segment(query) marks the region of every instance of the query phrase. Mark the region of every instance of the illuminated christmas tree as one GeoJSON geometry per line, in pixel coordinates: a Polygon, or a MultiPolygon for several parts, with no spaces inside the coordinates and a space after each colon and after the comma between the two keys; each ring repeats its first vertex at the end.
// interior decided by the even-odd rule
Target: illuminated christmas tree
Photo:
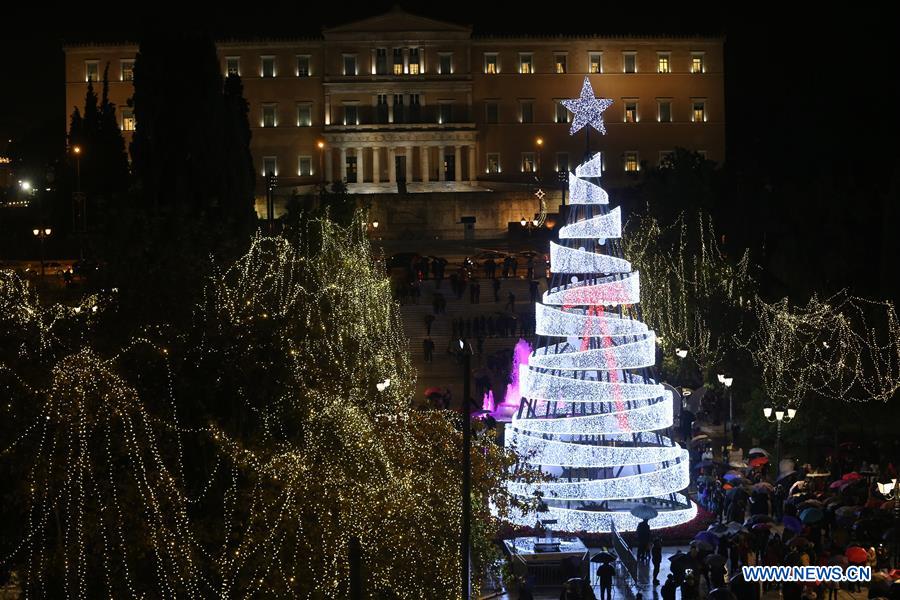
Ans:
{"type": "MultiPolygon", "coordinates": [[[[659,513],[649,524],[656,529],[692,520],[697,508],[681,491],[689,485],[688,453],[667,435],[673,420],[672,396],[654,378],[656,336],[641,320],[639,305],[639,277],[621,251],[621,208],[608,209],[609,195],[598,185],[602,170],[601,154],[589,155],[569,177],[570,203],[566,225],[560,229],[559,242],[550,244],[552,283],[536,308],[536,332],[540,337],[537,347],[520,370],[522,405],[507,431],[506,444],[515,448],[522,464],[529,464],[555,477],[551,482],[531,483],[514,480],[508,484],[511,492],[525,499],[540,493],[548,511],[541,514],[541,520],[555,520],[554,530],[600,532],[634,530],[640,521],[630,511],[647,503],[659,513]]],[[[596,98],[586,77],[580,98],[562,101],[574,113],[571,135],[587,125],[605,135],[602,113],[613,101],[596,98]]],[[[512,520],[523,525],[534,525],[538,517],[535,513],[517,513],[512,520]]]]}

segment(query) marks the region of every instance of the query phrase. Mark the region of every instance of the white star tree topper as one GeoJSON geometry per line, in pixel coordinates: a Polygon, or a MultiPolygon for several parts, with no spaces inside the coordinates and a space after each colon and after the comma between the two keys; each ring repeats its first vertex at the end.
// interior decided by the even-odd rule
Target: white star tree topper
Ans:
{"type": "Polygon", "coordinates": [[[561,102],[574,116],[570,129],[570,135],[574,134],[586,125],[590,125],[602,134],[607,134],[602,114],[613,102],[613,99],[601,98],[596,98],[588,77],[586,75],[579,98],[562,100],[561,102]]]}

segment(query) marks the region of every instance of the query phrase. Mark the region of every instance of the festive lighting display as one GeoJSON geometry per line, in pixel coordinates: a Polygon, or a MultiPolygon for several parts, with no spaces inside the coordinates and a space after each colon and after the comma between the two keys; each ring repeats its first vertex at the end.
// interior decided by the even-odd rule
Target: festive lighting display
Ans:
{"type": "MultiPolygon", "coordinates": [[[[696,507],[681,492],[689,483],[688,453],[662,432],[672,425],[672,395],[653,379],[656,352],[656,335],[640,320],[639,301],[639,278],[621,252],[621,210],[608,210],[608,196],[597,183],[601,173],[599,156],[595,156],[570,175],[571,210],[558,244],[551,242],[552,285],[536,308],[536,332],[542,337],[520,372],[521,405],[506,432],[506,444],[518,452],[520,466],[538,467],[552,479],[548,481],[521,481],[514,475],[507,488],[518,498],[540,498],[547,512],[511,511],[511,522],[533,526],[538,519],[556,519],[556,530],[607,532],[614,526],[621,531],[635,530],[639,521],[628,512],[637,502],[657,505],[660,515],[652,520],[651,527],[664,527],[686,522],[696,514],[696,507]]],[[[609,103],[599,106],[586,79],[581,100],[563,102],[577,114],[573,132],[589,123],[603,133],[601,112],[609,103]]]]}
{"type": "Polygon", "coordinates": [[[606,133],[605,125],[601,114],[614,102],[610,99],[602,98],[598,99],[595,96],[589,79],[586,75],[579,98],[562,100],[561,104],[573,113],[573,120],[570,127],[570,135],[575,133],[587,125],[595,129],[602,134],[606,133]]]}

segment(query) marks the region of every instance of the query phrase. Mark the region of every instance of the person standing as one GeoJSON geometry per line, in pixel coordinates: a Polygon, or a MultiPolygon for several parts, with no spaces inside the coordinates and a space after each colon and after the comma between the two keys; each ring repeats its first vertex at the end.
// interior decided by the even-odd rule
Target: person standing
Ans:
{"type": "Polygon", "coordinates": [[[433,363],[433,353],[435,346],[433,341],[429,336],[423,340],[423,347],[424,359],[426,363],[433,363]]]}
{"type": "Polygon", "coordinates": [[[658,575],[659,575],[662,556],[662,546],[660,538],[655,538],[651,552],[651,558],[653,566],[653,582],[654,586],[659,585],[658,575]]]}
{"type": "Polygon", "coordinates": [[[650,531],[648,520],[645,518],[638,524],[636,532],[637,533],[638,551],[637,559],[640,561],[646,561],[649,557],[650,531]]]}
{"type": "Polygon", "coordinates": [[[495,302],[499,302],[499,293],[501,284],[499,278],[493,278],[492,281],[492,287],[495,299],[495,302]]]}
{"type": "Polygon", "coordinates": [[[661,590],[661,594],[662,600],[675,600],[676,597],[677,585],[675,582],[673,574],[669,573],[666,581],[662,586],[661,590]]]}
{"type": "Polygon", "coordinates": [[[425,321],[427,335],[430,336],[431,334],[432,326],[435,320],[434,314],[426,314],[424,318],[424,323],[425,321]]]}
{"type": "Polygon", "coordinates": [[[516,299],[514,294],[512,291],[508,291],[508,298],[507,303],[505,306],[510,312],[514,312],[515,308],[515,301],[516,299]]]}
{"type": "Polygon", "coordinates": [[[529,287],[530,301],[533,303],[537,302],[538,296],[538,288],[539,282],[532,279],[529,283],[529,287]]]}
{"type": "Polygon", "coordinates": [[[613,581],[615,574],[615,568],[608,562],[603,562],[598,568],[596,572],[599,579],[600,587],[601,591],[600,596],[600,600],[612,600],[612,591],[613,581]]]}

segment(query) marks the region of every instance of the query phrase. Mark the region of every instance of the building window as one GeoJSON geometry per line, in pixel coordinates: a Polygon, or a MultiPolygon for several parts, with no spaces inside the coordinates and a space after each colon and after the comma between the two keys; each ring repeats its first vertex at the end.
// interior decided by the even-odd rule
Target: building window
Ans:
{"type": "Polygon", "coordinates": [[[346,76],[354,76],[358,74],[357,67],[357,56],[354,54],[344,54],[343,57],[343,74],[346,76]]]}
{"type": "Polygon", "coordinates": [[[569,157],[568,153],[556,153],[556,172],[565,172],[569,171],[569,157]]]}
{"type": "Polygon", "coordinates": [[[497,53],[484,53],[484,73],[489,74],[496,74],[500,72],[500,68],[499,61],[497,53]]]}
{"type": "Polygon", "coordinates": [[[534,121],[533,107],[534,103],[530,100],[525,101],[520,101],[520,123],[533,123],[534,121]]]}
{"type": "Polygon", "coordinates": [[[565,106],[559,101],[555,101],[555,123],[567,123],[571,122],[571,114],[565,106]]]}
{"type": "Polygon", "coordinates": [[[387,48],[376,48],[376,54],[375,75],[388,75],[387,48]]]}
{"type": "Polygon", "coordinates": [[[233,75],[240,76],[240,58],[235,56],[226,57],[226,75],[233,75]]]}
{"type": "Polygon", "coordinates": [[[627,172],[637,172],[639,168],[638,152],[634,151],[629,151],[624,153],[624,170],[627,172]]]}
{"type": "Polygon", "coordinates": [[[133,73],[134,63],[134,59],[128,59],[120,61],[120,77],[121,81],[133,81],[134,77],[134,71],[133,73]]]}
{"type": "Polygon", "coordinates": [[[521,171],[525,173],[532,173],[536,172],[535,156],[535,152],[526,152],[522,153],[521,164],[521,171]]]}
{"type": "Polygon", "coordinates": [[[636,60],[636,52],[623,52],[624,68],[624,73],[637,73],[636,60]]]}
{"type": "Polygon", "coordinates": [[[519,73],[526,74],[530,74],[534,72],[533,61],[533,53],[519,53],[519,73]]]}
{"type": "Polygon", "coordinates": [[[311,57],[308,55],[297,55],[297,77],[307,77],[311,75],[310,67],[311,57]]]}
{"type": "Polygon", "coordinates": [[[485,105],[486,112],[485,117],[486,123],[491,124],[497,124],[499,121],[499,107],[497,101],[488,101],[485,105]]]}
{"type": "Polygon", "coordinates": [[[418,75],[420,71],[420,53],[419,48],[415,47],[411,47],[409,50],[409,74],[414,75],[418,75]]]}
{"type": "Polygon", "coordinates": [[[438,122],[442,124],[445,123],[453,123],[452,114],[452,104],[449,102],[443,102],[439,104],[439,109],[438,122]]]}
{"type": "Polygon", "coordinates": [[[670,64],[670,53],[658,53],[657,58],[657,73],[671,73],[670,64]]]}
{"type": "Polygon", "coordinates": [[[85,62],[85,81],[90,81],[97,82],[99,73],[99,61],[95,60],[89,60],[85,62]]]}
{"type": "Polygon", "coordinates": [[[488,153],[486,156],[487,163],[486,164],[486,172],[489,174],[497,174],[501,172],[500,161],[500,157],[499,153],[488,153]]]}
{"type": "Polygon", "coordinates": [[[589,52],[589,73],[593,74],[597,74],[602,73],[602,52],[589,52]]]}
{"type": "Polygon", "coordinates": [[[700,52],[696,52],[691,54],[691,73],[701,73],[705,72],[705,57],[704,53],[700,52]]]}
{"type": "Polygon", "coordinates": [[[668,123],[672,122],[671,105],[671,100],[665,99],[667,100],[658,100],[658,121],[661,123],[668,123]]]}
{"type": "Polygon", "coordinates": [[[349,183],[357,183],[358,179],[357,165],[358,161],[356,156],[352,156],[348,155],[346,158],[346,181],[349,183]]]}
{"type": "Polygon", "coordinates": [[[299,156],[298,165],[298,176],[312,176],[312,160],[311,156],[299,156]]]}
{"type": "Polygon", "coordinates": [[[393,48],[393,75],[402,75],[404,72],[404,63],[403,48],[393,48]]]}
{"type": "Polygon", "coordinates": [[[275,56],[261,56],[261,76],[268,78],[275,77],[276,73],[275,56]]]}
{"type": "Polygon", "coordinates": [[[555,54],[555,69],[556,73],[561,74],[567,73],[567,54],[555,54]]]}
{"type": "Polygon", "coordinates": [[[122,109],[122,131],[135,131],[135,121],[132,109],[122,109]]]}
{"type": "Polygon", "coordinates": [[[346,104],[343,106],[344,112],[344,116],[343,125],[359,125],[358,104],[346,104]]]}
{"type": "Polygon", "coordinates": [[[297,103],[297,125],[300,127],[308,127],[312,125],[311,110],[311,103],[297,103]]]}
{"type": "Polygon", "coordinates": [[[439,74],[453,74],[452,63],[452,53],[440,53],[439,56],[439,74]]]}
{"type": "Polygon", "coordinates": [[[624,121],[627,123],[634,123],[638,122],[638,103],[635,101],[624,101],[624,121]]]}
{"type": "Polygon", "coordinates": [[[704,122],[707,120],[707,116],[705,108],[705,100],[692,100],[692,122],[704,122]]]}
{"type": "Polygon", "coordinates": [[[277,161],[276,157],[272,156],[264,156],[263,159],[263,164],[262,175],[267,176],[271,175],[276,177],[278,173],[277,168],[277,161]]]}
{"type": "Polygon", "coordinates": [[[666,168],[670,168],[672,165],[673,153],[670,149],[666,151],[659,151],[659,161],[658,165],[660,169],[666,168]]]}
{"type": "Polygon", "coordinates": [[[262,108],[262,127],[274,127],[277,125],[276,112],[276,104],[264,104],[262,108]]]}

